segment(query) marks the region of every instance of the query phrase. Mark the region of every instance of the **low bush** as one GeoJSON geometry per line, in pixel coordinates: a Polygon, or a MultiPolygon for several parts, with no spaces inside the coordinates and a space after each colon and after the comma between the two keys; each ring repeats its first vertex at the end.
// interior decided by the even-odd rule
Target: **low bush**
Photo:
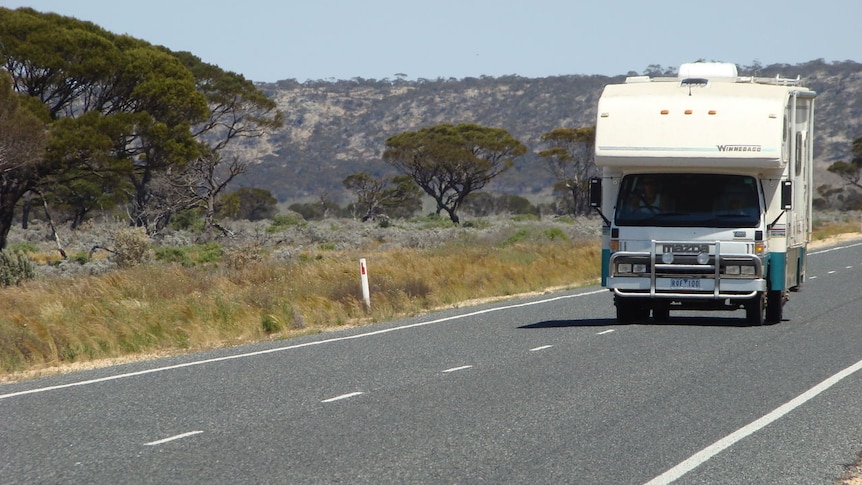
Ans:
{"type": "Polygon", "coordinates": [[[122,228],[114,232],[113,236],[114,242],[114,248],[112,256],[113,261],[121,268],[128,268],[136,266],[149,261],[153,258],[153,253],[150,239],[143,227],[122,228]]]}
{"type": "Polygon", "coordinates": [[[32,263],[28,256],[22,251],[16,251],[4,250],[0,252],[0,285],[5,286],[17,285],[24,281],[35,278],[35,271],[32,263]]]}

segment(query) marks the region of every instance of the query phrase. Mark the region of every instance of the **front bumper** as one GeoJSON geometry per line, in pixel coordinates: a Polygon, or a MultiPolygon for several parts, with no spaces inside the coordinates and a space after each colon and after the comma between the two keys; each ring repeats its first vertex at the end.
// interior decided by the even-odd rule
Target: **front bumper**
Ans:
{"type": "Polygon", "coordinates": [[[676,299],[743,299],[752,298],[767,289],[767,282],[764,276],[764,265],[760,257],[753,254],[721,253],[721,241],[693,244],[670,241],[651,241],[649,252],[621,251],[610,255],[608,279],[605,285],[620,297],[646,297],[676,299]],[[696,247],[708,249],[701,254],[674,254],[662,263],[662,247],[696,247]],[[628,271],[620,272],[624,267],[628,271]],[[742,273],[738,268],[745,268],[742,273]]]}

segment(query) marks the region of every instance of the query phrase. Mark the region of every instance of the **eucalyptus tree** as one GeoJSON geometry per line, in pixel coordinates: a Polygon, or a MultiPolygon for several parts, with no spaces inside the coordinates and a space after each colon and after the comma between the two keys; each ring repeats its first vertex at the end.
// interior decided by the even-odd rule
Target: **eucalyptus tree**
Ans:
{"type": "Polygon", "coordinates": [[[555,178],[555,192],[566,194],[568,200],[564,201],[564,205],[568,207],[573,214],[589,212],[588,190],[589,178],[597,174],[594,155],[595,139],[595,126],[580,128],[558,128],[542,135],[540,140],[549,147],[539,152],[539,156],[545,160],[548,168],[555,178]]]}
{"type": "Polygon", "coordinates": [[[367,173],[361,172],[347,176],[342,182],[344,186],[356,196],[356,200],[352,205],[355,218],[358,213],[362,213],[361,219],[363,222],[381,217],[409,217],[421,208],[421,191],[409,175],[399,175],[386,179],[374,177],[367,173]]]}
{"type": "Polygon", "coordinates": [[[188,162],[202,153],[202,145],[192,136],[191,127],[207,118],[206,96],[196,90],[193,75],[179,60],[168,52],[127,36],[114,35],[89,22],[23,8],[15,10],[4,10],[0,16],[0,56],[4,69],[11,74],[16,91],[43,102],[50,115],[51,139],[45,156],[53,170],[36,182],[67,183],[70,179],[92,176],[108,171],[121,172],[134,187],[132,215],[136,224],[147,225],[142,215],[149,196],[147,188],[155,172],[188,162]]]}
{"type": "Polygon", "coordinates": [[[411,176],[418,186],[434,199],[437,205],[436,214],[445,211],[453,223],[459,224],[460,220],[457,213],[466,196],[485,187],[492,179],[512,167],[516,158],[526,153],[526,147],[504,129],[480,126],[476,124],[463,123],[457,125],[443,124],[421,129],[415,132],[405,132],[387,139],[383,159],[395,167],[403,174],[411,176]]]}
{"type": "Polygon", "coordinates": [[[214,220],[219,196],[233,179],[247,170],[249,161],[240,159],[235,155],[223,153],[230,143],[262,137],[283,124],[283,115],[277,108],[276,102],[268,97],[240,74],[222,70],[216,66],[202,62],[199,58],[187,52],[172,53],[193,73],[197,90],[205,96],[209,113],[206,119],[192,128],[192,137],[205,142],[205,149],[201,155],[190,162],[176,176],[166,178],[171,189],[165,206],[175,211],[197,207],[203,209],[206,228],[219,227],[214,220]]]}
{"type": "Polygon", "coordinates": [[[25,106],[27,98],[12,91],[12,82],[10,76],[0,70],[0,249],[5,248],[7,235],[12,226],[15,206],[20,199],[34,187],[34,180],[52,169],[44,159],[44,151],[47,139],[46,124],[47,113],[42,112],[42,120],[39,115],[41,106],[30,105],[36,110],[34,111],[25,106]]]}
{"type": "Polygon", "coordinates": [[[828,167],[828,171],[841,177],[845,184],[853,186],[862,190],[862,137],[858,137],[851,143],[851,160],[848,162],[842,161],[834,162],[828,167]]]}
{"type": "Polygon", "coordinates": [[[120,174],[129,188],[131,222],[154,231],[166,225],[172,213],[192,206],[213,207],[216,196],[245,166],[235,159],[224,169],[219,153],[229,142],[245,136],[260,136],[265,130],[281,123],[281,115],[270,100],[240,75],[207,64],[189,53],[177,53],[128,36],[112,34],[92,23],[26,8],[14,10],[0,9],[0,61],[3,69],[12,75],[14,90],[43,103],[49,114],[51,139],[44,157],[53,170],[38,177],[35,183],[63,185],[73,180],[104,180],[106,173],[120,174]]]}

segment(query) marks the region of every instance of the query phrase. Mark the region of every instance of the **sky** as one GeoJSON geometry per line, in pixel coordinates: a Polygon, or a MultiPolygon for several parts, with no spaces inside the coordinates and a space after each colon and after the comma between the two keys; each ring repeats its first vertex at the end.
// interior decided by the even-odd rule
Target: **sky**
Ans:
{"type": "Polygon", "coordinates": [[[617,75],[643,71],[651,65],[675,68],[681,63],[699,60],[730,62],[740,65],[797,64],[817,59],[862,62],[862,0],[726,0],[720,1],[664,0],[281,0],[0,0],[1,7],[15,8],[24,6],[90,21],[111,32],[128,35],[177,51],[189,51],[204,61],[241,74],[252,81],[377,79],[426,79],[516,75],[531,78],[561,75],[617,75]]]}

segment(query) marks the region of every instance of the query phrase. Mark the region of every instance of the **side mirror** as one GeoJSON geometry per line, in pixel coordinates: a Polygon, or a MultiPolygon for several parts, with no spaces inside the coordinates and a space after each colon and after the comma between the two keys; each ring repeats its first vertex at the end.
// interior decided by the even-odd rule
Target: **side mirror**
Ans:
{"type": "Polygon", "coordinates": [[[782,181],[781,192],[781,206],[782,210],[788,210],[792,209],[793,205],[793,192],[792,181],[782,181]]]}
{"type": "Polygon", "coordinates": [[[590,207],[597,208],[601,207],[602,195],[602,189],[601,178],[594,177],[589,180],[589,201],[590,207]]]}

